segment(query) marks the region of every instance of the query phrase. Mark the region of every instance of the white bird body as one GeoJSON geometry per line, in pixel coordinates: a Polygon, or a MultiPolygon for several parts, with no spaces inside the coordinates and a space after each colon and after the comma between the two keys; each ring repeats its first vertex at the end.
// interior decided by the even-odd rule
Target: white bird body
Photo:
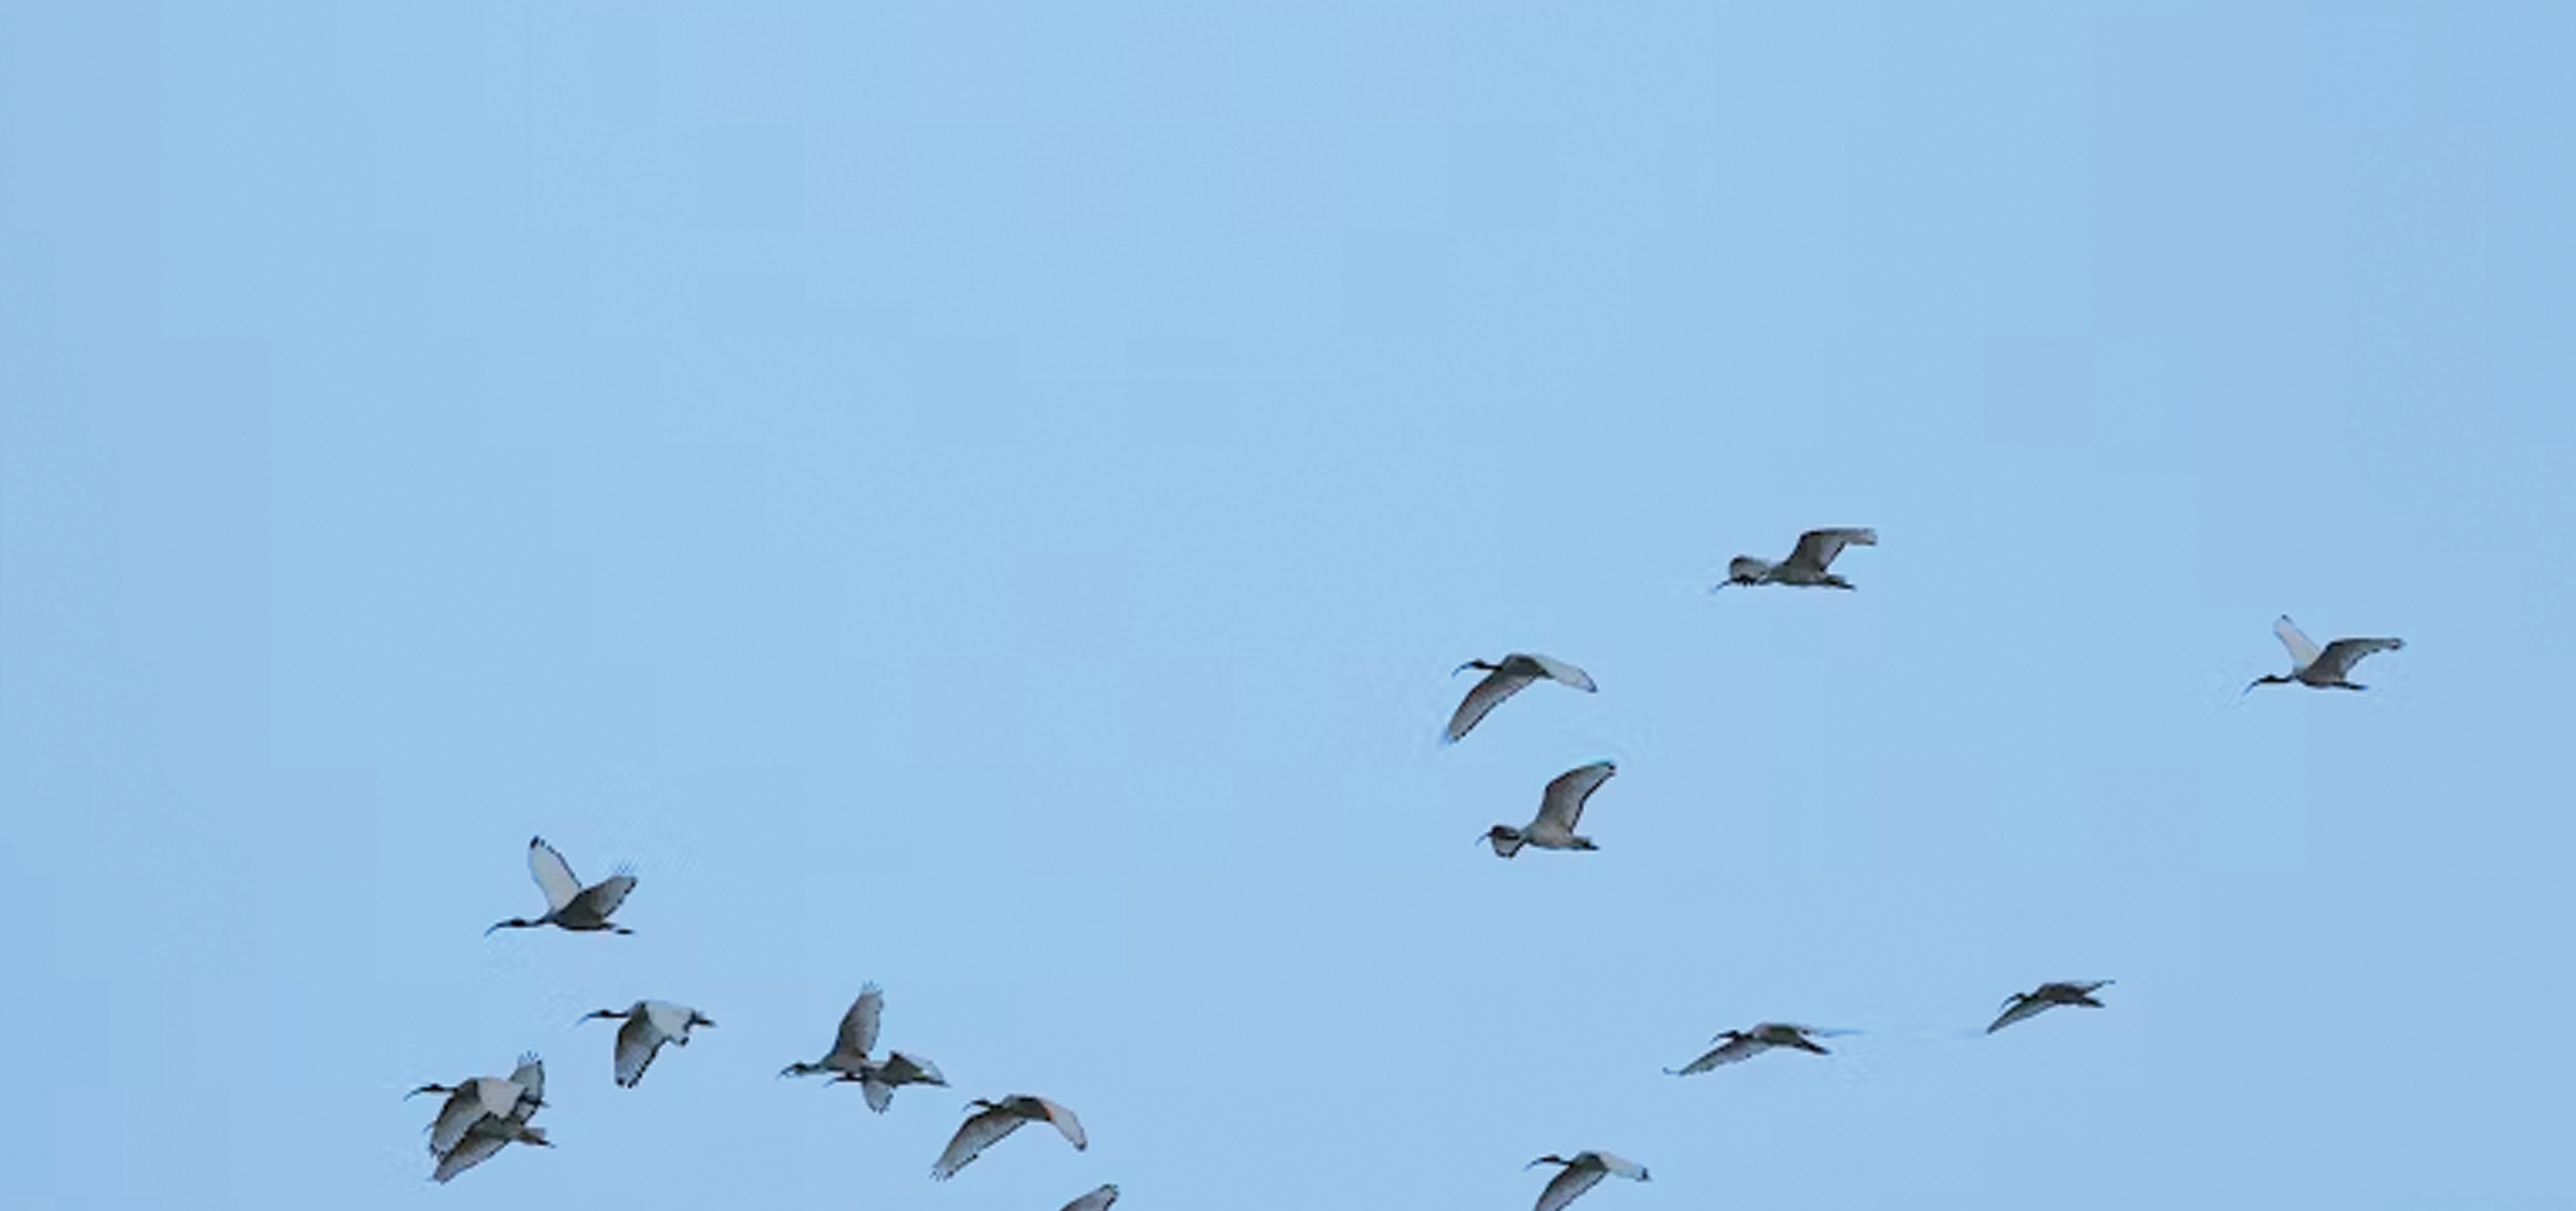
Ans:
{"type": "Polygon", "coordinates": [[[1114,1184],[1104,1184],[1066,1204],[1060,1211],[1105,1211],[1115,1203],[1120,1194],[1119,1187],[1114,1184]]]}
{"type": "Polygon", "coordinates": [[[2044,983],[2030,993],[2016,993],[2005,1001],[2002,1013],[1986,1030],[1987,1035],[2060,1005],[2100,1008],[2105,1006],[2091,994],[2114,982],[2109,980],[2044,983]]]}
{"type": "Polygon", "coordinates": [[[500,1077],[479,1077],[467,1081],[452,1089],[430,1129],[429,1151],[435,1156],[442,1156],[455,1148],[479,1122],[487,1118],[508,1118],[513,1115],[524,1091],[517,1083],[500,1077]]]}
{"type": "Polygon", "coordinates": [[[834,1074],[833,1083],[853,1082],[862,1084],[864,1098],[872,1110],[883,1114],[889,1107],[895,1089],[906,1084],[944,1085],[948,1084],[932,1062],[897,1051],[889,1051],[886,1061],[878,1062],[869,1058],[878,1040],[884,1000],[881,988],[870,982],[853,1003],[839,1025],[833,1049],[817,1062],[792,1064],[779,1074],[801,1076],[827,1072],[834,1074]]]}
{"type": "Polygon", "coordinates": [[[443,1183],[493,1155],[511,1141],[551,1147],[542,1130],[527,1125],[528,1119],[543,1105],[544,1073],[542,1061],[533,1054],[523,1055],[510,1078],[480,1077],[451,1086],[429,1085],[414,1090],[406,1097],[425,1092],[443,1092],[449,1095],[430,1127],[430,1152],[440,1160],[432,1179],[443,1183]]]}
{"type": "Polygon", "coordinates": [[[1668,1075],[1686,1076],[1705,1072],[1720,1066],[1736,1063],[1775,1048],[1793,1048],[1817,1054],[1831,1054],[1828,1050],[1814,1042],[1810,1036],[1822,1033],[1814,1028],[1792,1024],[1764,1022],[1745,1030],[1727,1030],[1713,1037],[1711,1042],[1719,1044],[1680,1069],[1665,1069],[1668,1075]]]}
{"type": "Polygon", "coordinates": [[[978,1099],[968,1107],[979,1110],[961,1124],[932,1168],[933,1179],[946,1181],[984,1151],[1030,1121],[1050,1122],[1078,1151],[1087,1149],[1087,1136],[1078,1120],[1069,1109],[1042,1097],[1014,1095],[995,1102],[978,1099]]]}
{"type": "Polygon", "coordinates": [[[548,901],[548,912],[536,919],[513,918],[494,924],[486,933],[505,928],[531,928],[550,925],[573,931],[603,931],[629,935],[633,931],[612,923],[609,918],[638,882],[632,874],[622,871],[599,883],[585,887],[573,873],[563,856],[539,836],[530,841],[528,858],[531,874],[548,901]]]}
{"type": "Polygon", "coordinates": [[[2300,683],[2315,688],[2336,688],[2359,691],[2367,687],[2347,680],[2355,663],[2373,653],[2403,649],[2403,640],[2394,638],[2340,638],[2320,648],[2285,614],[2274,623],[2275,633],[2290,655],[2294,666],[2288,675],[2267,675],[2248,685],[2245,692],[2264,684],[2300,683]]]}
{"type": "Polygon", "coordinates": [[[1804,587],[1854,588],[1847,580],[1828,571],[1831,562],[1848,546],[1875,546],[1878,538],[1873,528],[1827,528],[1804,531],[1791,555],[1775,564],[1749,555],[1741,555],[1730,561],[1727,580],[1718,586],[1775,584],[1804,587]]]}
{"type": "Polygon", "coordinates": [[[622,1087],[634,1087],[641,1079],[665,1043],[687,1046],[692,1027],[713,1027],[717,1024],[695,1009],[665,1001],[641,999],[625,1010],[600,1010],[584,1016],[584,1021],[594,1018],[623,1018],[624,1023],[617,1032],[614,1055],[615,1083],[622,1087]]]}
{"type": "Polygon", "coordinates": [[[1617,1176],[1640,1182],[1650,1181],[1650,1175],[1645,1167],[1606,1152],[1586,1150],[1569,1159],[1550,1154],[1534,1160],[1525,1168],[1547,1163],[1563,1166],[1539,1195],[1533,1211],[1559,1211],[1608,1176],[1617,1176]]]}
{"type": "Polygon", "coordinates": [[[1588,693],[1597,691],[1596,683],[1582,669],[1547,656],[1531,653],[1509,653],[1500,662],[1472,661],[1455,670],[1461,672],[1471,668],[1487,670],[1487,675],[1472,688],[1454,713],[1444,733],[1444,741],[1453,743],[1461,739],[1497,706],[1537,680],[1551,680],[1588,693]]]}
{"type": "Polygon", "coordinates": [[[1617,771],[1614,762],[1600,761],[1571,770],[1550,781],[1543,793],[1541,808],[1530,824],[1518,828],[1498,823],[1479,839],[1489,842],[1498,856],[1511,859],[1525,845],[1547,849],[1592,850],[1599,848],[1591,839],[1574,833],[1588,798],[1617,771]]]}

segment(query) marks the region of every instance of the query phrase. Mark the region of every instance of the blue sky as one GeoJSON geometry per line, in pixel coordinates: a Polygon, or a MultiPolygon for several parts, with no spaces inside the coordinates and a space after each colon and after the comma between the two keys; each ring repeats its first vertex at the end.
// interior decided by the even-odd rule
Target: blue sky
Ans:
{"type": "Polygon", "coordinates": [[[1538,1153],[1607,1147],[1654,1168],[1584,1206],[1966,1207],[2069,1191],[2100,1211],[2180,1205],[2525,1206],[2561,1181],[2570,824],[2553,761],[2570,658],[2536,640],[2563,619],[2576,286],[2575,13],[2553,5],[2033,4],[86,5],[0,12],[0,906],[10,914],[15,1097],[0,1107],[0,1171],[36,1205],[1054,1207],[1106,1180],[1134,1207],[1527,1207],[1538,1153]],[[551,1061],[553,1152],[513,1149],[445,1188],[428,1185],[413,1084],[502,1070],[525,1048],[551,1061]],[[905,1091],[880,1119],[850,1090],[784,1082],[868,979],[887,987],[886,1043],[935,1058],[957,1087],[905,1091]],[[521,853],[542,832],[591,878],[634,863],[633,938],[480,930],[538,907],[521,853]],[[1091,1128],[1088,1153],[1029,1132],[942,1187],[925,1173],[969,1096],[1057,1098],[1091,1128]],[[1530,815],[1549,776],[1602,757],[1621,763],[1584,822],[1603,850],[1498,861],[1471,838],[1530,815]],[[1454,664],[1515,649],[1581,663],[1601,693],[1535,688],[1444,749],[1454,664]],[[1703,592],[1737,552],[1775,556],[1809,525],[1877,526],[1841,566],[1860,591],[1703,592]],[[2359,695],[2239,687],[2287,665],[2268,624],[2287,611],[2317,636],[2400,634],[2359,695]],[[610,1027],[575,1017],[650,995],[720,1022],[630,1091],[609,1086],[610,1027]],[[1859,1030],[1836,1050],[1667,1079],[1716,1030],[1774,1018],[1859,1030]],[[2006,993],[2054,978],[2115,978],[2110,1004],[1974,1037],[2006,993]]]}

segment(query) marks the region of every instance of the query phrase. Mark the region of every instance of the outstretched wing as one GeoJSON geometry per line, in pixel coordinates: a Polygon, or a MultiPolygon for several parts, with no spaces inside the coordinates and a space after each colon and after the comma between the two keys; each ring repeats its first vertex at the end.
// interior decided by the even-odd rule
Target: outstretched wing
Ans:
{"type": "Polygon", "coordinates": [[[1544,790],[1539,819],[1570,832],[1576,827],[1587,800],[1615,771],[1615,764],[1609,761],[1601,761],[1569,771],[1552,780],[1544,790]]]}
{"type": "Polygon", "coordinates": [[[2273,630],[2292,658],[2294,672],[2305,669],[2315,662],[2321,654],[2319,647],[2303,633],[2287,615],[2283,615],[2275,622],[2273,630]]]}
{"type": "Polygon", "coordinates": [[[2354,664],[2364,657],[2377,652],[2397,650],[2403,648],[2403,641],[2395,638],[2346,638],[2335,640],[2327,645],[2317,661],[2322,670],[2340,679],[2347,675],[2354,664]]]}
{"type": "Polygon", "coordinates": [[[481,1077],[464,1083],[447,1099],[432,1127],[429,1149],[433,1154],[442,1156],[453,1150],[467,1137],[473,1126],[487,1116],[507,1116],[513,1112],[519,1100],[520,1088],[513,1082],[499,1078],[481,1077]]]}
{"type": "Polygon", "coordinates": [[[1559,1211],[1608,1176],[1605,1169],[1588,1166],[1577,1165],[1566,1167],[1555,1176],[1542,1191],[1535,1205],[1534,1211],[1559,1211]]]}
{"type": "Polygon", "coordinates": [[[502,1136],[475,1134],[464,1138],[451,1150],[442,1156],[432,1176],[433,1180],[442,1184],[494,1155],[509,1143],[510,1139],[502,1136]]]}
{"type": "Polygon", "coordinates": [[[2035,995],[2016,995],[2004,1010],[1985,1031],[1991,1034],[2007,1026],[2027,1019],[2052,1007],[2054,1003],[2035,995]]]}
{"type": "Polygon", "coordinates": [[[1591,1155],[1612,1175],[1641,1182],[1651,1180],[1648,1171],[1644,1166],[1609,1153],[1595,1150],[1591,1155]]]}
{"type": "Polygon", "coordinates": [[[1823,572],[1845,547],[1851,545],[1875,545],[1878,539],[1873,528],[1828,528],[1808,531],[1802,534],[1789,562],[1795,563],[1819,573],[1823,572]]]}
{"type": "Polygon", "coordinates": [[[999,1107],[982,1111],[968,1118],[957,1130],[934,1165],[932,1178],[945,1181],[975,1159],[985,1150],[1017,1129],[1026,1120],[999,1107]]]}
{"type": "Polygon", "coordinates": [[[521,1055],[518,1066],[509,1077],[510,1082],[519,1087],[520,1095],[509,1116],[524,1122],[543,1104],[545,1077],[543,1060],[533,1052],[521,1055]]]}
{"type": "Polygon", "coordinates": [[[1048,1121],[1057,1128],[1064,1138],[1078,1150],[1087,1150],[1087,1138],[1079,1121],[1068,1108],[1041,1097],[1030,1098],[1043,1112],[1048,1121]]]}
{"type": "Polygon", "coordinates": [[[1586,692],[1595,692],[1597,687],[1593,680],[1584,670],[1565,662],[1541,654],[1529,653],[1527,658],[1550,679],[1586,692]]]}
{"type": "Polygon", "coordinates": [[[875,1071],[859,1078],[865,1102],[873,1112],[883,1114],[889,1109],[894,1092],[894,1085],[886,1081],[875,1071]]]}
{"type": "Polygon", "coordinates": [[[604,920],[614,912],[637,884],[635,875],[621,873],[581,892],[578,898],[583,909],[598,919],[604,920]]]}
{"type": "Polygon", "coordinates": [[[631,1014],[618,1031],[614,1056],[615,1083],[622,1087],[633,1087],[639,1082],[670,1036],[655,1021],[650,1008],[631,1014]]]}
{"type": "Polygon", "coordinates": [[[1119,1197],[1119,1188],[1114,1184],[1105,1184],[1067,1203],[1061,1211],[1106,1211],[1119,1197]]]}
{"type": "Polygon", "coordinates": [[[881,988],[873,983],[867,983],[838,1026],[838,1049],[863,1058],[872,1053],[878,1040],[884,999],[881,988]]]}
{"type": "Polygon", "coordinates": [[[1733,1038],[1706,1052],[1681,1069],[1667,1071],[1676,1076],[1694,1075],[1725,1065],[1739,1062],[1768,1049],[1772,1046],[1747,1034],[1733,1038]]]}
{"type": "Polygon", "coordinates": [[[528,859],[532,876],[545,896],[550,911],[560,911],[582,892],[582,886],[562,855],[539,836],[530,842],[528,859]]]}
{"type": "Polygon", "coordinates": [[[1497,706],[1537,679],[1534,674],[1502,668],[1490,672],[1472,688],[1456,710],[1446,729],[1445,740],[1453,743],[1461,739],[1497,706]]]}
{"type": "Polygon", "coordinates": [[[885,1081],[897,1085],[915,1083],[938,1085],[946,1085],[944,1077],[932,1061],[893,1050],[878,1070],[885,1081]]]}

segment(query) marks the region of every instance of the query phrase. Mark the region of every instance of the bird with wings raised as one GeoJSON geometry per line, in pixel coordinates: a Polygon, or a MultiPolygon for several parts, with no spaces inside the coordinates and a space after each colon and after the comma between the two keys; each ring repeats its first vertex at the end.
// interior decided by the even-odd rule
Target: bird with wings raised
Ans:
{"type": "Polygon", "coordinates": [[[1052,1124],[1078,1151],[1087,1149],[1087,1138],[1080,1123],[1070,1110],[1047,1099],[1028,1095],[1013,1095],[996,1102],[977,1098],[967,1108],[978,1111],[961,1124],[935,1163],[932,1172],[933,1179],[946,1181],[994,1144],[1010,1135],[1025,1123],[1042,1121],[1052,1124]]]}
{"type": "Polygon", "coordinates": [[[530,841],[528,858],[531,874],[548,901],[548,912],[536,919],[514,918],[499,922],[487,929],[486,934],[505,928],[529,928],[551,925],[571,931],[605,931],[629,935],[632,931],[608,920],[638,882],[633,874],[621,871],[595,885],[583,886],[561,854],[539,836],[530,841]]]}
{"type": "Polygon", "coordinates": [[[2288,675],[2266,675],[2247,685],[2244,694],[2261,685],[2297,683],[2316,688],[2335,688],[2359,691],[2368,687],[2347,680],[2352,667],[2363,658],[2377,652],[2402,650],[2404,642],[2396,638],[2340,638],[2320,648],[2285,614],[2274,623],[2274,632],[2293,660],[2293,669],[2288,675]]]}
{"type": "Polygon", "coordinates": [[[1551,680],[1588,693],[1598,690],[1592,678],[1578,667],[1543,655],[1528,653],[1509,653],[1499,662],[1474,660],[1460,666],[1453,674],[1471,669],[1483,669],[1488,674],[1472,687],[1453,714],[1444,732],[1444,741],[1453,743],[1461,739],[1497,706],[1537,680],[1551,680]]]}
{"type": "Polygon", "coordinates": [[[1548,782],[1536,818],[1521,828],[1497,823],[1478,839],[1489,842],[1498,856],[1509,860],[1524,846],[1565,850],[1594,850],[1599,847],[1590,839],[1574,833],[1588,798],[1617,771],[1614,763],[1606,760],[1575,768],[1548,782]]]}
{"type": "Polygon", "coordinates": [[[860,1082],[865,1100],[871,1109],[882,1114],[889,1108],[895,1088],[906,1084],[947,1085],[935,1063],[892,1050],[882,1063],[871,1058],[878,1037],[884,999],[881,987],[869,982],[840,1021],[833,1049],[817,1062],[792,1064],[780,1072],[781,1077],[833,1073],[833,1083],[860,1082]]]}
{"type": "Polygon", "coordinates": [[[1729,562],[1728,579],[1710,591],[1733,585],[1775,584],[1804,587],[1854,588],[1848,580],[1829,571],[1830,564],[1848,546],[1875,546],[1878,538],[1873,528],[1824,528],[1804,532],[1790,556],[1774,564],[1750,555],[1740,555],[1729,562]]]}

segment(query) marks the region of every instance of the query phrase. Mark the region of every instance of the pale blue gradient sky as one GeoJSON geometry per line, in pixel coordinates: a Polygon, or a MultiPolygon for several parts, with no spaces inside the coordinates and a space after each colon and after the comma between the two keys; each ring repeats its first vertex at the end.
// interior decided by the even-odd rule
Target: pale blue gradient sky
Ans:
{"type": "Polygon", "coordinates": [[[2566,528],[2576,312],[2576,10],[2549,4],[554,4],[18,4],[0,13],[0,884],[12,932],[0,1172],[28,1206],[1036,1208],[1116,1180],[1130,1208],[1527,1207],[1539,1152],[1608,1147],[1654,1167],[1585,1207],[1969,1207],[2073,1194],[2093,1208],[2535,1206],[2563,1188],[2572,816],[2553,759],[2565,729],[2566,528]],[[513,1150],[447,1188],[428,1186],[412,1084],[500,1070],[524,1047],[554,1062],[553,1153],[513,1150]],[[854,1091],[778,1082],[870,978],[888,987],[887,1043],[934,1057],[956,1083],[868,1115],[854,1091]],[[593,878],[633,861],[632,938],[479,932],[537,904],[520,855],[542,832],[593,878]],[[1884,545],[1845,556],[1860,592],[1703,593],[1725,562],[1823,524],[1876,525],[1884,545]],[[1017,1137],[945,1187],[924,1175],[966,1097],[1022,1090],[1073,1105],[1094,1146],[1017,1137]],[[1622,763],[1585,822],[1603,851],[1497,860],[1469,839],[1530,812],[1548,776],[1602,756],[1622,763]],[[1443,750],[1453,664],[1517,648],[1584,664],[1600,694],[1534,689],[1443,750]],[[573,1018],[648,995],[696,1004],[722,1023],[629,1092],[608,1085],[609,1027],[573,1018]],[[2237,688],[2286,664],[2267,627],[2286,610],[2318,635],[2402,634],[2357,695],[2237,688]],[[1716,1030],[1770,1017],[1860,1029],[1829,1059],[1780,1055],[1684,1082],[1661,1076],[1716,1030]],[[1971,1038],[2008,991],[2113,976],[2112,1005],[1971,1038]]]}

